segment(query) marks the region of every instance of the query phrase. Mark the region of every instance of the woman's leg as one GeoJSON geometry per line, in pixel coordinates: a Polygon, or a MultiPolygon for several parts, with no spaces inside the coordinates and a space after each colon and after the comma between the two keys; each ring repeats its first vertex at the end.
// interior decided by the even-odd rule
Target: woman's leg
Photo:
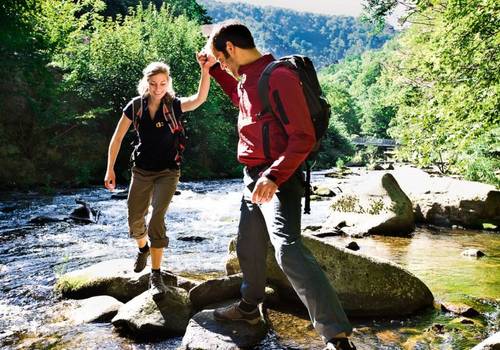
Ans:
{"type": "Polygon", "coordinates": [[[160,268],[163,255],[163,248],[150,248],[151,256],[152,269],[155,270],[161,269],[160,268]]]}
{"type": "Polygon", "coordinates": [[[153,269],[157,269],[160,268],[164,248],[168,246],[169,239],[166,234],[165,216],[170,203],[177,187],[180,171],[167,169],[159,173],[159,175],[155,178],[152,199],[152,211],[151,218],[148,225],[148,234],[151,243],[152,265],[153,269]]]}
{"type": "Polygon", "coordinates": [[[147,214],[153,191],[153,179],[149,173],[134,167],[132,170],[132,177],[130,185],[127,203],[128,203],[128,220],[130,236],[136,240],[139,249],[134,266],[134,272],[140,272],[145,268],[149,254],[149,250],[147,246],[147,230],[145,222],[145,217],[147,214]]]}
{"type": "Polygon", "coordinates": [[[169,239],[166,235],[165,215],[169,205],[175,192],[180,174],[178,170],[166,170],[159,173],[155,179],[152,200],[152,213],[148,228],[148,233],[151,243],[152,270],[150,278],[150,283],[153,293],[162,293],[167,289],[162,278],[160,269],[164,248],[168,246],[169,239]]]}

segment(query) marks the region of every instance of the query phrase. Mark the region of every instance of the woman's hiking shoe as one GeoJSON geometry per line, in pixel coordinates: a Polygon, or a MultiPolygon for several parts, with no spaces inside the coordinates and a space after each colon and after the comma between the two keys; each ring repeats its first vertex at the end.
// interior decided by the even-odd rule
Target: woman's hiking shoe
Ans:
{"type": "Polygon", "coordinates": [[[155,294],[161,294],[166,292],[167,288],[163,281],[162,276],[160,271],[152,271],[150,275],[150,288],[152,293],[155,294]]]}
{"type": "Polygon", "coordinates": [[[227,307],[220,308],[214,309],[214,318],[218,321],[244,321],[252,325],[258,324],[261,319],[261,315],[258,306],[255,310],[248,312],[243,311],[238,305],[239,303],[237,302],[227,307]]]}
{"type": "Polygon", "coordinates": [[[338,339],[332,339],[328,341],[326,346],[323,350],[356,350],[356,348],[354,344],[347,338],[340,338],[338,339]]]}
{"type": "Polygon", "coordinates": [[[139,272],[143,271],[147,264],[147,260],[150,254],[150,250],[149,249],[144,252],[140,251],[137,254],[137,256],[134,265],[134,272],[138,273],[139,272]]]}

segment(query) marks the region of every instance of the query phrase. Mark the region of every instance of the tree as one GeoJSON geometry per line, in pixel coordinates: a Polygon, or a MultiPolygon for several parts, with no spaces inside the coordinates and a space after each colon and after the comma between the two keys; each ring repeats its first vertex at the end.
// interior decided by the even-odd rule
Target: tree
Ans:
{"type": "MultiPolygon", "coordinates": [[[[470,179],[500,184],[500,177],[495,173],[500,167],[498,152],[498,120],[500,81],[499,52],[500,4],[495,0],[447,1],[415,1],[405,19],[413,25],[399,38],[400,48],[392,58],[388,75],[395,85],[394,104],[399,108],[390,133],[402,142],[400,156],[421,165],[438,164],[445,170],[461,174],[470,179]]],[[[371,3],[380,5],[378,15],[391,8],[391,2],[373,0],[371,3]]]]}

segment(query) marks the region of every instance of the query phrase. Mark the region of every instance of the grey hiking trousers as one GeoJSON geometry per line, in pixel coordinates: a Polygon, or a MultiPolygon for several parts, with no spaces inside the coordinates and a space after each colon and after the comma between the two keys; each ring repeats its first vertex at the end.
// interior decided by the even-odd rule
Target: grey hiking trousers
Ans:
{"type": "Polygon", "coordinates": [[[166,169],[162,171],[147,171],[133,166],[132,171],[132,177],[128,197],[128,220],[130,236],[135,239],[140,239],[148,235],[152,248],[167,248],[169,240],[166,234],[165,215],[176,189],[180,174],[180,170],[176,169],[166,169]],[[146,225],[146,217],[150,204],[152,208],[151,218],[146,225]]]}
{"type": "Polygon", "coordinates": [[[244,168],[244,175],[245,190],[243,194],[237,242],[237,253],[243,276],[243,281],[241,287],[242,298],[249,303],[257,304],[263,301],[265,291],[266,275],[266,260],[268,241],[274,246],[276,261],[283,271],[301,300],[307,308],[313,325],[325,342],[344,331],[348,336],[352,332],[352,328],[341,305],[336,292],[329,282],[325,274],[310,251],[303,244],[301,238],[301,200],[304,190],[301,178],[296,174],[280,186],[270,202],[258,205],[251,202],[251,193],[259,176],[259,171],[254,171],[244,168]]]}

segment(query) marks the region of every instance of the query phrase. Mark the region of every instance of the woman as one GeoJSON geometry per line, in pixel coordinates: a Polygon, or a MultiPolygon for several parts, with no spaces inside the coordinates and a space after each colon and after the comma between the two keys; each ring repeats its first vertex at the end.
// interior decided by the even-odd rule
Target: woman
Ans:
{"type": "Polygon", "coordinates": [[[152,272],[150,276],[150,286],[158,292],[165,292],[165,286],[161,277],[160,269],[164,248],[168,246],[164,217],[176,189],[180,174],[179,161],[183,146],[179,146],[179,128],[177,123],[182,113],[196,109],[206,100],[210,84],[209,67],[213,62],[204,54],[199,53],[196,57],[202,71],[197,94],[184,98],[175,98],[169,68],[165,63],[153,62],[144,69],[143,76],[138,85],[138,91],[140,96],[130,101],[124,109],[109,146],[107,169],[104,181],[107,189],[113,191],[116,185],[114,167],[123,138],[132,123],[138,134],[139,144],[134,148],[132,175],[128,197],[128,221],[130,236],[136,240],[139,249],[134,266],[134,272],[141,272],[146,266],[149,255],[151,255],[152,272]],[[150,205],[152,205],[152,213],[148,224],[145,219],[150,205]]]}

